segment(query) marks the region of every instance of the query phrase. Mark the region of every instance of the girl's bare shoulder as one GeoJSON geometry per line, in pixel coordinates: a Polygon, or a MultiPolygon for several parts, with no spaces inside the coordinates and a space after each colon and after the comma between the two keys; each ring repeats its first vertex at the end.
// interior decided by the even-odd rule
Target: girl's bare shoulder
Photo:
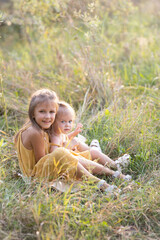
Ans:
{"type": "Polygon", "coordinates": [[[41,131],[39,131],[35,128],[31,126],[30,127],[23,131],[21,137],[22,135],[22,142],[25,147],[30,150],[31,149],[33,148],[33,142],[37,141],[39,142],[42,138],[42,136],[41,131]]]}
{"type": "Polygon", "coordinates": [[[40,131],[34,127],[32,126],[31,126],[28,128],[24,131],[23,130],[23,134],[22,132],[23,136],[32,137],[36,136],[35,137],[37,136],[38,137],[42,136],[41,131],[40,131]]]}

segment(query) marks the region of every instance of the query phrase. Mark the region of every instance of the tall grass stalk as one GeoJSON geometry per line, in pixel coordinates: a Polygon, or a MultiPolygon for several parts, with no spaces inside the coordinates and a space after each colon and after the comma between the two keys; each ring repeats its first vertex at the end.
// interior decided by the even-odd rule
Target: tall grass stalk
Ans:
{"type": "Polygon", "coordinates": [[[7,132],[9,128],[8,124],[7,113],[7,108],[5,99],[4,95],[3,82],[3,78],[1,74],[0,73],[0,77],[1,89],[1,102],[4,113],[5,122],[7,132]]]}
{"type": "Polygon", "coordinates": [[[159,99],[160,81],[160,52],[159,48],[160,24],[159,16],[160,4],[158,0],[151,1],[119,0],[78,0],[74,1],[64,0],[54,1],[22,0],[13,0],[11,6],[0,19],[0,37],[1,106],[1,116],[4,126],[0,133],[2,137],[0,141],[0,239],[13,240],[53,240],[58,239],[83,240],[122,239],[120,240],[160,239],[159,225],[160,213],[160,121],[159,113],[160,103],[159,99]],[[27,116],[27,106],[30,95],[39,88],[49,88],[55,90],[60,98],[72,104],[77,112],[78,121],[83,122],[83,134],[87,139],[88,145],[94,137],[99,140],[102,151],[114,159],[128,152],[131,156],[130,163],[127,169],[123,169],[124,173],[132,175],[134,182],[127,183],[102,176],[108,183],[115,184],[122,190],[121,194],[114,197],[101,193],[92,183],[84,182],[77,192],[70,192],[62,193],[33,181],[27,185],[22,180],[15,150],[13,146],[13,135],[22,126],[27,116]]]}

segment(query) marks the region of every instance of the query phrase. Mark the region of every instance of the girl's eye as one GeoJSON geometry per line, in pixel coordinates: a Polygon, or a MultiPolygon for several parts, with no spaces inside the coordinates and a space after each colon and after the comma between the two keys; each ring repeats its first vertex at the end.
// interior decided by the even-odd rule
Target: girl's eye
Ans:
{"type": "Polygon", "coordinates": [[[61,121],[61,123],[65,123],[65,121],[61,121]]]}
{"type": "Polygon", "coordinates": [[[72,120],[70,120],[69,123],[72,123],[72,120]]]}
{"type": "Polygon", "coordinates": [[[43,113],[44,113],[44,110],[41,110],[38,112],[43,113]]]}
{"type": "Polygon", "coordinates": [[[52,114],[56,112],[54,111],[50,111],[51,114],[52,112],[52,114]]]}

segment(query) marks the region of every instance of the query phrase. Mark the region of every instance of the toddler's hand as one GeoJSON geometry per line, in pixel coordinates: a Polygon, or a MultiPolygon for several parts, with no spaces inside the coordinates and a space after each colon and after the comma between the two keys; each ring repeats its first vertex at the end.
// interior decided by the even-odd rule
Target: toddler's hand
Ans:
{"type": "Polygon", "coordinates": [[[82,132],[83,125],[80,123],[78,123],[76,127],[75,131],[77,134],[81,132],[82,132]]]}

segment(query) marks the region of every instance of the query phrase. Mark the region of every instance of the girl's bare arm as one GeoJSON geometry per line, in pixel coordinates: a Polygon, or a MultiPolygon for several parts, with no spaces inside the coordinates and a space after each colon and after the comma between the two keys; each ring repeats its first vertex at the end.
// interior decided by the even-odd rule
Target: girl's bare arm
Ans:
{"type": "Polygon", "coordinates": [[[45,157],[45,144],[44,139],[42,133],[37,131],[38,130],[34,130],[30,135],[30,140],[32,148],[34,152],[36,164],[44,155],[45,157]]]}

